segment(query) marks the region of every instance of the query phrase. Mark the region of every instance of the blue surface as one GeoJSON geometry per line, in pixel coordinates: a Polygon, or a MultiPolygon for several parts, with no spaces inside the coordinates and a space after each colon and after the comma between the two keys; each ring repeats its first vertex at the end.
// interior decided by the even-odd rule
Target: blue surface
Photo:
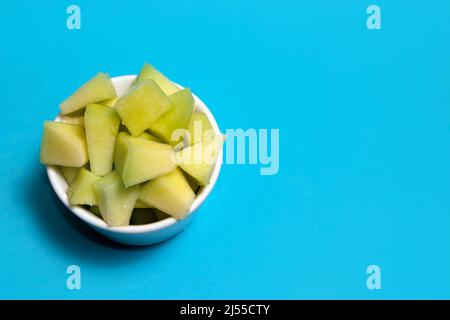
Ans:
{"type": "Polygon", "coordinates": [[[2,207],[0,230],[0,298],[364,298],[450,298],[450,1],[437,1],[311,1],[75,1],[82,9],[82,30],[67,30],[66,23],[68,2],[28,3],[0,0],[0,110],[2,134],[0,138],[0,200],[2,207]],[[111,76],[136,73],[147,60],[178,82],[191,87],[211,108],[222,128],[280,128],[280,172],[274,176],[260,176],[258,166],[225,165],[215,189],[190,227],[177,237],[159,246],[135,249],[117,246],[101,238],[70,216],[54,195],[38,159],[43,120],[54,118],[60,101],[98,71],[110,72],[111,76]],[[375,2],[382,9],[382,30],[369,31],[366,27],[366,7],[375,2]],[[377,263],[382,269],[382,290],[368,290],[366,286],[366,266],[377,263]],[[82,290],[66,289],[66,266],[78,264],[82,272],[82,290]]]}

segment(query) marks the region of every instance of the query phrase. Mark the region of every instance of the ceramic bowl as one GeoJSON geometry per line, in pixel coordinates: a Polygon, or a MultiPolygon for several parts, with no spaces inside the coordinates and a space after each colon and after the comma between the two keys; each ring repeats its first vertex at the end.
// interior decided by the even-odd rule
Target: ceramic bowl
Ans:
{"type": "MultiPolygon", "coordinates": [[[[66,192],[68,185],[61,172],[56,166],[47,166],[47,172],[50,183],[59,198],[72,213],[102,235],[112,240],[123,244],[132,245],[149,245],[158,243],[166,240],[174,236],[186,228],[194,217],[195,213],[199,207],[206,199],[214,187],[219,175],[222,164],[222,150],[218,156],[210,180],[210,184],[200,189],[187,217],[181,221],[171,217],[154,223],[143,225],[134,225],[119,227],[108,227],[106,223],[101,219],[82,206],[74,205],[69,204],[66,192]]],[[[130,75],[128,76],[122,76],[111,78],[119,97],[127,92],[136,76],[130,75]]],[[[214,117],[206,105],[194,94],[193,95],[195,102],[195,111],[202,112],[206,114],[216,134],[221,134],[216,121],[214,117]]]]}

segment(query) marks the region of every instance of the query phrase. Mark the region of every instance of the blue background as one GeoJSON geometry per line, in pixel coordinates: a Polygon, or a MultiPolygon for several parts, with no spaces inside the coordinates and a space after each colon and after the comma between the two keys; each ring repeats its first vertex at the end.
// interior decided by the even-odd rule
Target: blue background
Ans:
{"type": "Polygon", "coordinates": [[[68,1],[28,2],[0,0],[0,115],[1,119],[0,152],[0,201],[2,205],[0,229],[0,298],[301,298],[450,298],[450,1],[272,1],[255,0],[237,1],[76,1],[82,12],[82,30],[67,30],[66,23],[68,1]],[[259,176],[259,166],[225,165],[215,189],[190,227],[174,239],[154,247],[132,248],[117,246],[95,234],[69,214],[54,195],[38,157],[43,121],[54,118],[60,101],[98,71],[110,72],[111,76],[137,73],[144,61],[149,61],[175,81],[188,86],[210,106],[222,130],[229,128],[280,128],[280,172],[274,176],[259,176]],[[375,2],[382,9],[382,30],[369,31],[366,26],[366,7],[375,2]],[[77,263],[82,270],[82,290],[66,290],[66,266],[77,263]],[[366,289],[366,267],[372,263],[382,267],[382,290],[366,289]]]}

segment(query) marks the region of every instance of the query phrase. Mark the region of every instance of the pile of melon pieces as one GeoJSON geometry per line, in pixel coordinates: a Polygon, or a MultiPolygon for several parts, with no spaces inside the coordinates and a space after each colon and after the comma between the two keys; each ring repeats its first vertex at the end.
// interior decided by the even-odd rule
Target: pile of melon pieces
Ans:
{"type": "Polygon", "coordinates": [[[82,205],[101,218],[111,227],[153,223],[171,216],[177,219],[183,219],[188,215],[198,192],[207,185],[224,141],[224,136],[215,133],[206,114],[194,111],[194,99],[189,88],[181,89],[152,66],[146,63],[125,95],[118,97],[112,82],[107,74],[99,73],[74,92],[71,96],[60,104],[60,114],[56,121],[45,121],[40,154],[40,163],[59,167],[68,184],[67,193],[70,205],[82,205]]]}

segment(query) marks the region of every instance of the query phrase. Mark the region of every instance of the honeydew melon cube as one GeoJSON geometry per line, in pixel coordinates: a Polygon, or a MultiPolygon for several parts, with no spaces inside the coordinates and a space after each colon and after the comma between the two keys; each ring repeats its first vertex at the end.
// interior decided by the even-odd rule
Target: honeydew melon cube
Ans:
{"type": "Polygon", "coordinates": [[[170,110],[173,106],[172,102],[153,80],[146,80],[134,87],[133,87],[129,93],[119,99],[116,103],[115,108],[124,124],[133,136],[138,136],[148,129],[152,123],[159,119],[162,115],[170,110]]]}
{"type": "Polygon", "coordinates": [[[84,168],[80,168],[73,182],[70,186],[67,191],[69,202],[73,205],[88,205],[90,206],[97,205],[97,200],[93,188],[93,183],[97,182],[101,177],[95,174],[84,168]]]}
{"type": "Polygon", "coordinates": [[[142,68],[139,74],[134,83],[135,84],[139,84],[146,80],[150,79],[154,81],[163,91],[167,95],[171,95],[180,90],[178,86],[173,83],[166,77],[150,64],[146,63],[142,68]]]}
{"type": "Polygon", "coordinates": [[[125,188],[120,176],[116,171],[113,171],[93,184],[94,191],[102,218],[111,227],[124,226],[129,225],[132,213],[139,191],[140,186],[136,186],[125,188]]]}
{"type": "Polygon", "coordinates": [[[142,138],[130,136],[124,133],[119,133],[117,140],[114,159],[115,167],[122,179],[126,187],[132,186],[166,174],[174,170],[176,166],[173,160],[173,154],[172,149],[169,145],[155,142],[142,138]]]}
{"type": "Polygon", "coordinates": [[[177,129],[185,129],[187,128],[194,109],[194,100],[190,89],[186,88],[173,94],[169,98],[173,104],[173,108],[162,116],[156,121],[150,125],[149,130],[165,142],[174,145],[180,142],[183,137],[183,132],[177,137],[173,136],[176,132],[177,129]]]}
{"type": "Polygon", "coordinates": [[[60,169],[66,181],[69,185],[74,181],[77,174],[80,168],[78,167],[72,167],[60,166],[60,169]]]}
{"type": "Polygon", "coordinates": [[[191,206],[195,199],[195,195],[182,173],[180,169],[177,168],[172,172],[166,175],[159,177],[148,182],[142,187],[139,195],[139,199],[160,210],[178,219],[184,219],[188,214],[191,206]]]}
{"type": "Polygon", "coordinates": [[[200,186],[204,186],[209,184],[209,180],[217,158],[222,148],[225,139],[225,135],[216,135],[212,141],[203,141],[192,146],[186,148],[176,153],[175,154],[175,161],[183,170],[185,172],[197,181],[200,186]]]}
{"type": "Polygon", "coordinates": [[[112,108],[98,104],[90,104],[86,107],[85,118],[85,127],[90,166],[91,171],[96,174],[102,176],[106,175],[112,170],[114,150],[117,136],[120,124],[120,119],[115,110],[112,108]]]}
{"type": "Polygon", "coordinates": [[[205,140],[209,141],[213,139],[215,135],[215,133],[209,120],[205,113],[198,112],[193,113],[188,126],[188,132],[189,134],[187,138],[187,145],[193,145],[205,140]]]}
{"type": "Polygon", "coordinates": [[[46,121],[44,124],[44,130],[40,152],[40,163],[47,165],[54,165],[74,167],[80,167],[84,165],[88,162],[88,156],[87,147],[84,129],[80,126],[61,122],[56,122],[46,121]]]}
{"type": "Polygon", "coordinates": [[[116,92],[111,80],[108,74],[103,73],[99,73],[94,77],[92,78],[78,89],[68,98],[60,104],[61,114],[67,114],[83,108],[87,105],[91,103],[95,103],[103,100],[110,99],[116,97],[116,92]]]}
{"type": "Polygon", "coordinates": [[[157,219],[156,215],[153,210],[149,209],[134,209],[132,214],[132,218],[131,220],[133,225],[140,225],[149,224],[157,221],[157,219]]]}

